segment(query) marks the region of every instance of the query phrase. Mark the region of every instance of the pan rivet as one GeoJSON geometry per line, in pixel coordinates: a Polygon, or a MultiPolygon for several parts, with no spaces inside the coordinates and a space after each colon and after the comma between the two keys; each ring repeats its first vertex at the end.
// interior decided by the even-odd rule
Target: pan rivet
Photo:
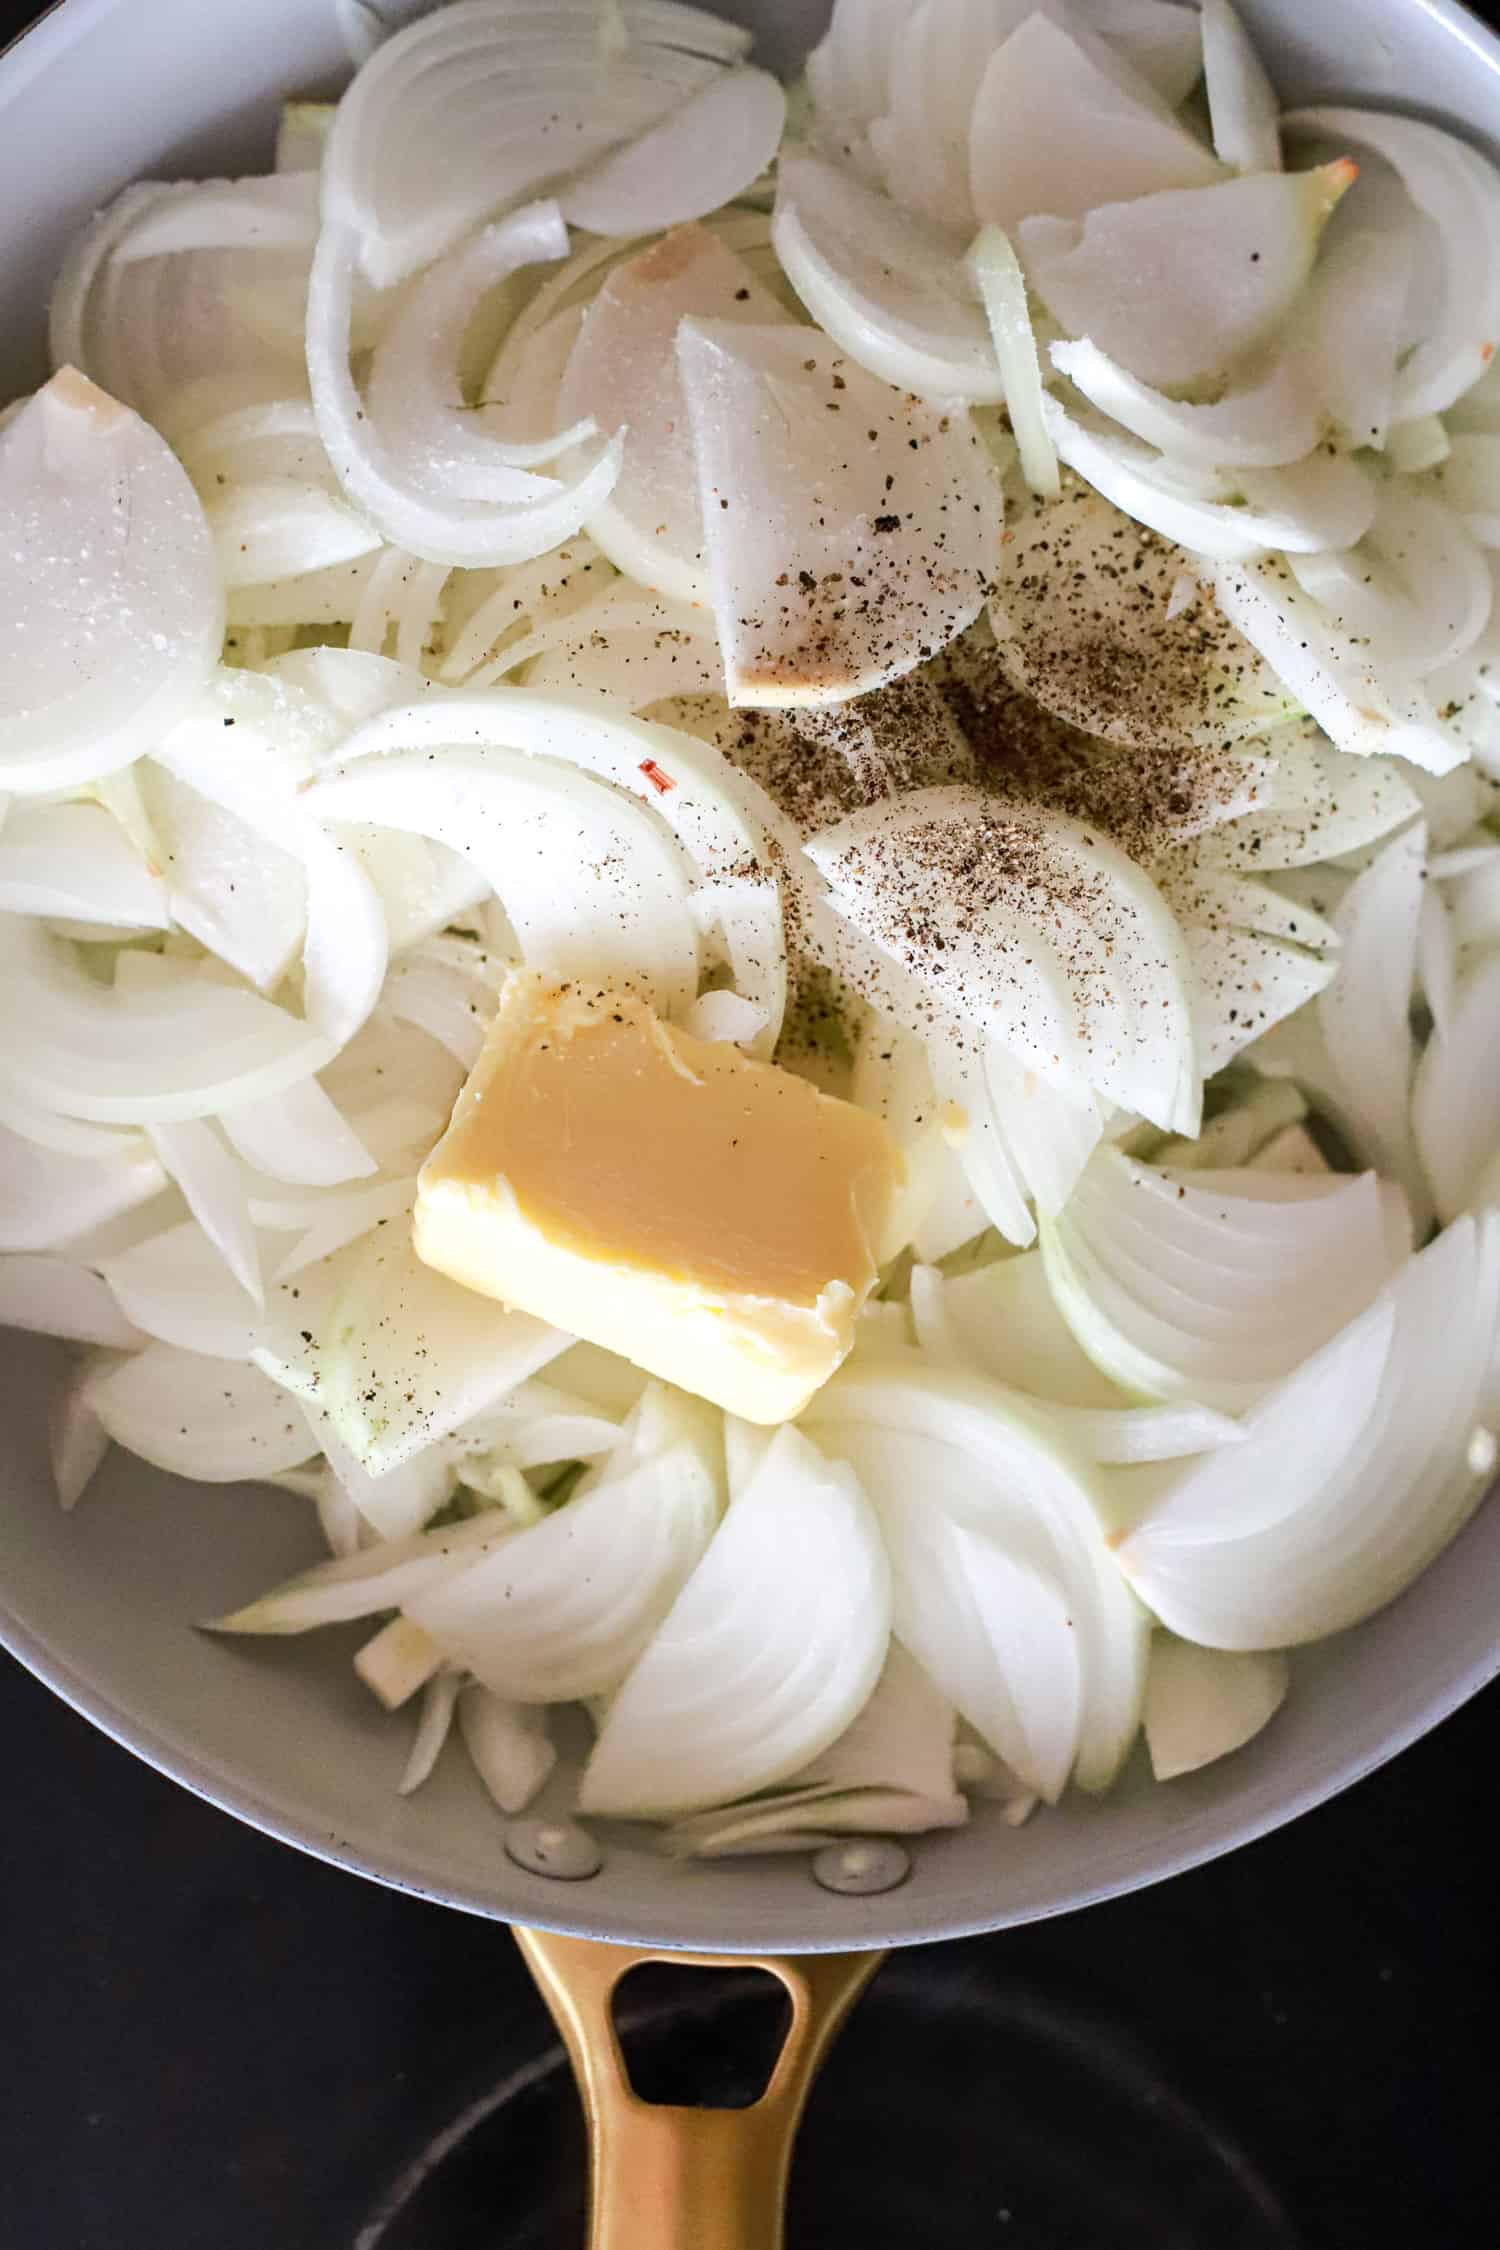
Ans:
{"type": "Polygon", "coordinates": [[[509,1859],[529,1872],[564,1881],[584,1880],[596,1874],[602,1865],[602,1851],[592,1835],[576,1822],[532,1818],[510,1821],[505,1832],[504,1848],[509,1859]]]}
{"type": "Polygon", "coordinates": [[[910,1855],[902,1845],[886,1838],[827,1846],[818,1852],[812,1862],[813,1877],[824,1889],[848,1895],[869,1895],[896,1888],[910,1874],[910,1855]]]}

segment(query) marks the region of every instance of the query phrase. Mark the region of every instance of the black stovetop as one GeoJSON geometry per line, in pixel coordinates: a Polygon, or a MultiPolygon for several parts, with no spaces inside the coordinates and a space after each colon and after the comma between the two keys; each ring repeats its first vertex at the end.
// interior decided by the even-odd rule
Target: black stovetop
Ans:
{"type": "MultiPolygon", "coordinates": [[[[1007,2250],[1103,2250],[1109,2232],[1054,2233],[1048,2163],[1108,2168],[1128,2139],[1160,2151],[1160,2189],[1177,2210],[1170,2136],[1189,2131],[1261,2184],[1217,2231],[1115,2227],[1113,2243],[1224,2250],[1295,2240],[1312,2250],[1409,2243],[1425,2250],[1489,2250],[1497,2239],[1496,1907],[1489,1819],[1500,1711],[1496,1687],[1382,1772],[1283,1832],[1172,1883],[1067,1919],[900,1957],[853,2020],[810,2113],[790,2250],[1001,2245],[1007,2250]],[[850,2221],[850,2179],[889,2216],[896,2188],[922,2196],[898,2229],[850,2221]],[[1147,2128],[1108,2134],[1118,2091],[1098,2075],[1122,2079],[1147,2128]],[[1288,2225],[1261,2223],[1278,2201],[1288,2225]],[[1062,2144],[1042,2161],[1042,2130],[1062,2144]]],[[[0,2241],[13,2250],[347,2250],[361,2241],[395,2250],[576,2250],[581,2139],[558,2075],[427,2188],[421,2227],[370,2234],[371,2213],[453,2120],[482,2116],[506,2081],[552,2045],[549,2023],[506,1931],[360,1882],[245,1829],[128,1757],[12,1664],[0,1669],[0,1739],[6,1746],[0,1976],[0,2241]]]]}

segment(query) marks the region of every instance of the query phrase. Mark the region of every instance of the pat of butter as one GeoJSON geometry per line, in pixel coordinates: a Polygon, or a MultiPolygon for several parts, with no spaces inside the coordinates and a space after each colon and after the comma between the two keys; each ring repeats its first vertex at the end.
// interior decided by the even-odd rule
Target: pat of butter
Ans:
{"type": "Polygon", "coordinates": [[[652,1373],[756,1423],[794,1417],[848,1354],[904,1168],[900,1152],[882,1120],[728,1044],[706,1043],[660,1021],[640,999],[557,985],[520,970],[507,979],[497,1016],[444,1137],[421,1171],[413,1225],[417,1255],[458,1282],[618,1353],[652,1373]]]}

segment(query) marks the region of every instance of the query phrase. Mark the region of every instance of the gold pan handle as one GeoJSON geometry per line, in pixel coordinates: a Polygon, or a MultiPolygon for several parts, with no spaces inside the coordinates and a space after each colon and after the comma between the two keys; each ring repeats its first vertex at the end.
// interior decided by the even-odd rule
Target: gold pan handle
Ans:
{"type": "Polygon", "coordinates": [[[588,2124],[591,2173],[591,2225],[587,2250],[782,2250],[784,2201],[793,2142],[811,2081],[852,2004],[884,1957],[880,1952],[749,1958],[653,1952],[518,1927],[514,1934],[563,2037],[576,2074],[588,2124]],[[759,1969],[779,1981],[791,2002],[791,2022],[766,2091],[757,2102],[743,2109],[695,2109],[644,2103],[631,2089],[614,2027],[611,2002],[620,1977],[640,1963],[658,1961],[688,1966],[759,1969]]]}

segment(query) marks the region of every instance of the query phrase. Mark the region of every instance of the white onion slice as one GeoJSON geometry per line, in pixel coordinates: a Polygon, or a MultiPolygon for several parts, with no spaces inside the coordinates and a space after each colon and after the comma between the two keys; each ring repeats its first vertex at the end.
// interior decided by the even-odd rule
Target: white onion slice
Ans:
{"type": "Polygon", "coordinates": [[[410,1249],[405,1230],[392,1226],[389,1231],[376,1229],[355,1256],[312,1346],[317,1400],[363,1467],[378,1480],[457,1429],[564,1350],[569,1339],[544,1324],[458,1287],[422,1264],[410,1249]]]}
{"type": "Polygon", "coordinates": [[[686,320],[678,331],[678,358],[692,426],[713,599],[730,703],[767,706],[838,703],[902,675],[955,637],[978,613],[998,548],[1001,501],[980,440],[964,413],[943,414],[874,380],[826,340],[800,328],[686,320]],[[822,501],[817,523],[809,519],[808,489],[822,501]]]}
{"type": "Polygon", "coordinates": [[[1027,1060],[1040,1076],[1057,1080],[1057,1060],[1112,1099],[1175,1130],[1196,1131],[1201,1093],[1194,1054],[1187,966],[1178,926],[1149,877],[1109,840],[1084,823],[1037,805],[1006,805],[962,787],[938,787],[865,809],[810,840],[806,848],[845,912],[882,950],[904,961],[946,1008],[1027,1060]]]}
{"type": "MultiPolygon", "coordinates": [[[[618,472],[620,445],[612,441],[572,485],[505,463],[502,442],[495,440],[496,467],[470,471],[482,488],[491,488],[503,470],[509,497],[465,497],[462,463],[432,487],[418,465],[393,453],[364,406],[349,366],[355,247],[353,236],[335,226],[325,226],[315,255],[308,296],[307,329],[308,370],[320,434],[337,475],[350,497],[393,542],[433,563],[469,567],[511,562],[544,552],[576,531],[611,488],[618,472]]],[[[564,254],[567,238],[554,206],[537,206],[502,223],[484,239],[496,249],[489,271],[564,254]]]]}
{"type": "Polygon", "coordinates": [[[209,497],[205,509],[222,583],[227,593],[278,582],[298,574],[320,572],[352,563],[378,550],[381,535],[342,500],[313,486],[286,479],[267,478],[230,487],[209,497]]]}
{"type": "Polygon", "coordinates": [[[1490,572],[1483,554],[1459,515],[1430,494],[1393,482],[1381,491],[1372,525],[1359,545],[1349,551],[1287,557],[1299,585],[1318,602],[1336,631],[1377,650],[1381,664],[1421,679],[1472,649],[1490,619],[1492,595],[1490,572]]]}
{"type": "MultiPolygon", "coordinates": [[[[673,833],[701,877],[695,902],[713,922],[741,996],[765,1011],[767,1029],[757,1051],[768,1052],[779,1034],[787,995],[780,897],[769,864],[765,813],[775,810],[713,747],[683,732],[603,710],[596,698],[496,687],[482,694],[453,695],[433,704],[391,712],[368,723],[341,746],[349,788],[356,786],[360,761],[379,753],[402,751],[415,755],[490,747],[566,763],[644,801],[673,833]]],[[[332,815],[332,792],[345,786],[342,777],[327,784],[332,815]]]]}
{"type": "Polygon", "coordinates": [[[1464,762],[1464,747],[1444,726],[1418,683],[1386,668],[1358,637],[1341,631],[1324,609],[1301,590],[1284,560],[1273,556],[1219,564],[1213,575],[1218,606],[1344,752],[1401,756],[1439,776],[1464,762]]]}
{"type": "MultiPolygon", "coordinates": [[[[896,1630],[964,1715],[966,1702],[945,1661],[946,1616],[967,1580],[967,1558],[937,1528],[948,1520],[991,1542],[1011,1566],[995,1588],[1040,1652],[1050,1643],[1049,1675],[1063,1688],[1066,1661],[1055,1637],[1057,1615],[1041,1595],[1049,1587],[1063,1594],[1062,1623],[1081,1675],[1082,1702],[1074,1777],[1087,1789],[1109,1786],[1137,1730],[1146,1654],[1145,1622],[1109,1554],[1083,1466],[1042,1412],[1026,1400],[961,1371],[934,1368],[912,1353],[862,1369],[853,1361],[816,1396],[807,1423],[831,1453],[850,1452],[879,1506],[888,1537],[899,1535],[905,1551],[895,1555],[896,1630]]],[[[965,1630],[954,1657],[990,1648],[986,1669],[998,1664],[1012,1698],[1028,1694],[1025,1652],[965,1630]]],[[[1052,1696],[1042,1687],[1040,1717],[1057,1726],[1052,1696]]]]}
{"type": "Polygon", "coordinates": [[[1199,863],[1232,866],[1247,874],[1308,865],[1358,850],[1405,823],[1421,809],[1419,799],[1394,762],[1374,756],[1353,757],[1333,747],[1313,725],[1303,721],[1267,737],[1266,748],[1275,761],[1269,804],[1211,831],[1195,846],[1199,863]]]}
{"type": "Polygon", "coordinates": [[[1348,457],[1314,453],[1292,469],[1244,471],[1238,480],[1248,505],[1231,506],[1187,495],[1166,473],[1171,465],[1133,440],[1071,416],[1056,398],[1043,398],[1043,416],[1060,457],[1122,511],[1198,555],[1222,562],[1245,562],[1272,549],[1306,551],[1353,544],[1369,529],[1376,498],[1370,479],[1348,457]]]}
{"type": "Polygon", "coordinates": [[[584,1812],[647,1815],[682,1812],[766,1788],[804,1767],[840,1737],[871,1694],[885,1659],[891,1624],[890,1574],[873,1511],[848,1468],[826,1461],[798,1430],[779,1430],[647,1649],[614,1697],[580,1784],[579,1803],[584,1812]]]}
{"type": "Polygon", "coordinates": [[[0,1122],[0,1252],[36,1252],[57,1250],[156,1197],[166,1185],[165,1174],[142,1137],[134,1134],[101,1134],[98,1146],[75,1149],[46,1146],[0,1122]]]}
{"type": "Polygon", "coordinates": [[[151,1143],[166,1172],[176,1182],[193,1215],[239,1285],[258,1306],[264,1304],[259,1259],[242,1170],[209,1123],[200,1118],[154,1123],[147,1128],[151,1143]]]}
{"type": "Polygon", "coordinates": [[[399,1608],[408,1596],[473,1564],[513,1534],[498,1513],[488,1513],[465,1522],[385,1540],[312,1567],[239,1609],[211,1621],[211,1630],[282,1637],[399,1608]]]}
{"type": "Polygon", "coordinates": [[[226,1109],[218,1121],[236,1152],[249,1166],[275,1179],[312,1186],[331,1186],[372,1173],[378,1166],[359,1135],[314,1078],[275,1097],[226,1109]]]}
{"type": "Polygon", "coordinates": [[[1024,276],[1010,240],[1003,230],[992,223],[982,228],[969,253],[968,262],[983,301],[1007,407],[1025,479],[1032,492],[1043,499],[1056,499],[1060,489],[1056,451],[1042,413],[1042,380],[1024,276]]]}
{"type": "Polygon", "coordinates": [[[1229,0],[1200,0],[1203,66],[1215,152],[1223,163],[1242,173],[1276,172],[1281,168],[1277,97],[1250,39],[1229,0]]]}
{"type": "Polygon", "coordinates": [[[1173,460],[1210,468],[1271,467],[1297,462],[1317,443],[1323,426],[1319,405],[1293,355],[1277,356],[1260,380],[1229,392],[1215,404],[1197,405],[1177,401],[1141,382],[1088,340],[1050,346],[1051,361],[1095,407],[1173,460]]]}
{"type": "Polygon", "coordinates": [[[250,248],[312,251],[317,231],[318,186],[315,177],[300,173],[176,183],[145,210],[113,254],[121,263],[196,250],[250,248]]]}
{"type": "Polygon", "coordinates": [[[106,1282],[86,1265],[56,1255],[0,1256],[0,1327],[18,1328],[93,1346],[128,1352],[143,1343],[142,1333],[126,1316],[106,1282]]]}
{"type": "Polygon", "coordinates": [[[1092,45],[1087,46],[1041,14],[1024,20],[993,54],[975,98],[970,128],[970,186],[976,217],[1010,228],[1033,212],[1078,217],[1096,207],[1169,189],[1192,189],[1221,177],[1217,161],[1127,64],[1092,45]],[[1069,119],[1069,130],[1058,132],[1058,118],[1069,119]]]}
{"type": "Polygon", "coordinates": [[[325,816],[413,827],[474,858],[504,905],[527,962],[559,976],[609,977],[643,985],[663,1014],[691,1000],[697,988],[697,942],[686,904],[689,883],[675,843],[644,808],[577,771],[541,763],[519,750],[452,748],[438,766],[420,751],[356,761],[322,781],[306,800],[325,816]]]}
{"type": "Polygon", "coordinates": [[[70,1367],[49,1400],[48,1427],[50,1462],[59,1504],[66,1512],[72,1509],[85,1492],[108,1452],[111,1439],[86,1399],[92,1371],[104,1362],[100,1356],[70,1367]]]}
{"type": "Polygon", "coordinates": [[[1119,1549],[1120,1561],[1145,1599],[1172,1630],[1210,1646],[1233,1649],[1282,1648],[1344,1629],[1390,1600],[1446,1545],[1478,1503],[1493,1465],[1494,1443],[1474,1443],[1495,1412],[1495,1329],[1500,1305],[1500,1241],[1493,1214],[1479,1224],[1462,1217],[1406,1265],[1380,1298],[1251,1412],[1244,1444],[1201,1458],[1161,1491],[1119,1549]]]}
{"type": "Polygon", "coordinates": [[[1416,1070],[1412,1096],[1412,1119],[1416,1145],[1441,1222],[1447,1223],[1470,1204],[1500,1146],[1500,953],[1483,954],[1459,981],[1449,1023],[1436,1026],[1416,1070]]]}
{"type": "Polygon", "coordinates": [[[404,1796],[412,1793],[430,1778],[451,1731],[455,1710],[463,1683],[461,1673],[446,1668],[430,1676],[423,1690],[418,1722],[407,1761],[397,1786],[398,1794],[404,1796]]]}
{"type": "Polygon", "coordinates": [[[0,433],[0,783],[23,791],[56,790],[129,765],[176,719],[210,671],[223,629],[222,602],[204,514],[184,473],[160,436],[70,368],[57,375],[0,433]]]}
{"type": "Polygon", "coordinates": [[[1208,1178],[1159,1170],[1101,1149],[1064,1212],[1041,1229],[1042,1253],[1053,1298],[1083,1350],[1134,1400],[1189,1401],[1236,1413],[1295,1368],[1376,1296],[1390,1271],[1381,1196],[1374,1173],[1346,1181],[1225,1172],[1208,1178]]]}
{"type": "Polygon", "coordinates": [[[1319,1000],[1318,1019],[1338,1095],[1338,1121],[1358,1151],[1406,1189],[1419,1229],[1426,1215],[1426,1194],[1412,1129],[1411,1100],[1415,1056],[1409,1021],[1425,876],[1426,829],[1420,822],[1383,847],[1371,865],[1355,879],[1332,916],[1342,942],[1341,972],[1319,1000]]]}
{"type": "Polygon", "coordinates": [[[450,1657],[464,1665],[497,1694],[527,1703],[577,1700],[616,1689],[657,1633],[687,1579],[700,1562],[717,1522],[721,1495],[693,1446],[679,1445],[605,1479],[468,1570],[406,1599],[405,1609],[450,1657]]]}
{"type": "Polygon", "coordinates": [[[1041,1253],[1032,1251],[945,1278],[940,1296],[944,1333],[957,1357],[990,1380],[1053,1405],[1108,1409],[1126,1404],[1125,1397],[1084,1352],[1058,1310],[1047,1282],[1041,1253]]]}
{"type": "Polygon", "coordinates": [[[99,1268],[123,1314],[147,1335],[188,1351],[227,1361],[247,1361],[260,1338],[263,1317],[259,1304],[232,1274],[219,1250],[196,1220],[163,1231],[99,1261],[99,1268]]]}
{"type": "Polygon", "coordinates": [[[470,1759],[487,1792],[502,1812],[511,1816],[524,1810],[545,1784],[556,1763],[557,1753],[549,1732],[544,1711],[508,1702],[473,1684],[464,1686],[457,1703],[459,1730],[470,1759]]]}
{"type": "Polygon", "coordinates": [[[1440,295],[1427,331],[1404,362],[1396,376],[1395,407],[1399,419],[1446,410],[1484,373],[1500,330],[1500,185],[1493,167],[1478,153],[1447,131],[1413,118],[1351,107],[1319,107],[1287,113],[1282,130],[1372,149],[1395,169],[1413,203],[1434,225],[1440,269],[1440,295]]]}
{"type": "Polygon", "coordinates": [[[256,1369],[155,1342],[124,1361],[96,1372],[86,1386],[87,1403],[114,1441],[167,1472],[202,1482],[225,1483],[268,1477],[301,1463],[317,1450],[296,1401],[256,1369]]]}
{"type": "Polygon", "coordinates": [[[388,287],[451,248],[470,227],[583,166],[668,114],[746,51],[749,35],[690,7],[649,0],[632,10],[630,49],[600,67],[595,0],[535,0],[514,8],[472,4],[424,18],[385,42],[360,72],[335,118],[323,160],[323,210],[326,227],[359,230],[364,268],[378,285],[388,287]]]}
{"type": "Polygon", "coordinates": [[[1155,1779],[1159,1782],[1192,1772],[1241,1747],[1265,1728],[1285,1699],[1290,1680],[1286,1659],[1280,1652],[1244,1652],[1204,1649],[1169,1636],[1159,1635],[1154,1639],[1143,1714],[1143,1727],[1155,1779]]]}
{"type": "Polygon", "coordinates": [[[857,178],[815,156],[789,149],[779,158],[772,238],[778,258],[803,304],[819,326],[873,376],[925,398],[999,403],[1005,388],[984,313],[975,298],[955,241],[857,178]]]}
{"type": "Polygon", "coordinates": [[[0,983],[0,1044],[5,1049],[5,1075],[36,1102],[78,1117],[116,1123],[161,1122],[212,1115],[235,1102],[272,1095],[319,1070],[330,1058],[329,1045],[312,1029],[250,991],[203,982],[184,963],[163,963],[166,974],[155,988],[125,993],[103,989],[61,948],[25,923],[13,922],[0,936],[7,971],[0,983]]]}
{"type": "Polygon", "coordinates": [[[560,209],[569,224],[603,236],[631,236],[672,227],[716,209],[742,194],[776,157],[786,112],[786,96],[780,83],[766,71],[741,64],[714,77],[676,109],[623,148],[600,157],[558,191],[560,209]]]}
{"type": "Polygon", "coordinates": [[[63,917],[133,929],[162,929],[168,926],[166,888],[159,873],[146,863],[113,817],[100,804],[76,803],[22,806],[9,816],[0,839],[0,911],[46,917],[63,917]]]}
{"type": "Polygon", "coordinates": [[[585,422],[625,439],[620,475],[609,495],[588,517],[589,534],[609,560],[643,586],[692,604],[708,599],[703,518],[687,405],[677,364],[676,338],[679,321],[688,316],[764,324],[784,318],[781,307],[744,264],[704,227],[682,228],[613,268],[589,305],[565,369],[556,409],[559,422],[585,422]]]}
{"type": "Polygon", "coordinates": [[[1325,408],[1340,443],[1351,448],[1384,447],[1394,407],[1397,372],[1407,342],[1406,309],[1415,259],[1415,247],[1407,234],[1363,226],[1325,242],[1297,327],[1296,350],[1309,384],[1325,408]]]}
{"type": "Polygon", "coordinates": [[[1088,338],[1144,383],[1175,387],[1219,375],[1282,329],[1311,271],[1321,233],[1335,205],[1356,176],[1353,164],[1337,162],[1311,172],[1246,176],[1205,187],[1100,203],[1080,220],[1041,215],[1023,221],[1017,237],[1030,280],[1065,331],[1088,338]]]}

